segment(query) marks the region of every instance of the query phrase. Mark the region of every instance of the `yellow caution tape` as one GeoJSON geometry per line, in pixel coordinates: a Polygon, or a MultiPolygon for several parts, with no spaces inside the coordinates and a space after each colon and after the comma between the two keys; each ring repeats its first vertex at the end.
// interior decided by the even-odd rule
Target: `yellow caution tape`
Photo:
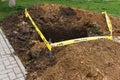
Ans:
{"type": "Polygon", "coordinates": [[[101,39],[105,39],[112,40],[112,25],[110,20],[106,12],[103,12],[105,15],[106,20],[108,28],[109,28],[110,34],[109,36],[99,36],[91,37],[81,38],[68,40],[54,43],[51,44],[52,47],[64,46],[70,44],[76,43],[84,41],[97,40],[101,39]]]}
{"type": "Polygon", "coordinates": [[[42,39],[49,50],[50,51],[51,51],[51,47],[52,48],[50,44],[46,39],[40,30],[31,17],[26,8],[25,11],[25,16],[29,18],[35,29],[38,33],[42,39]]]}
{"type": "Polygon", "coordinates": [[[91,37],[81,38],[68,40],[54,43],[51,44],[52,47],[64,46],[70,44],[76,43],[80,42],[93,40],[106,39],[111,40],[111,37],[113,36],[94,36],[96,37],[91,37]]]}
{"type": "Polygon", "coordinates": [[[80,42],[85,41],[95,40],[104,39],[112,40],[112,25],[110,20],[106,12],[103,12],[103,14],[105,14],[107,25],[109,29],[110,33],[110,35],[108,36],[101,36],[89,37],[81,38],[68,40],[59,42],[53,43],[50,44],[46,39],[42,33],[39,29],[38,27],[33,20],[29,14],[26,8],[25,10],[25,15],[27,18],[28,16],[30,20],[38,33],[46,45],[49,50],[52,51],[50,50],[54,47],[63,46],[71,44],[80,42]]]}
{"type": "Polygon", "coordinates": [[[103,12],[103,14],[105,14],[107,25],[109,29],[110,33],[111,37],[112,35],[112,24],[108,15],[107,16],[107,12],[103,12]]]}

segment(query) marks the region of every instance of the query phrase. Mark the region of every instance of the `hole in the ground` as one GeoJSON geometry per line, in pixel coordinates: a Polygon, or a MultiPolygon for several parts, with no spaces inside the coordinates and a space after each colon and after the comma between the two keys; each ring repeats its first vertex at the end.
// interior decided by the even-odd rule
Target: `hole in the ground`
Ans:
{"type": "MultiPolygon", "coordinates": [[[[46,38],[48,41],[50,37],[52,41],[52,43],[56,42],[60,42],[61,41],[73,39],[86,37],[91,36],[95,36],[102,35],[102,33],[100,31],[100,25],[96,23],[95,25],[93,22],[87,21],[85,22],[84,20],[80,19],[79,19],[79,23],[77,19],[79,18],[77,15],[77,13],[75,12],[76,11],[68,7],[64,8],[65,7],[60,7],[59,11],[58,12],[58,13],[53,12],[53,13],[48,13],[44,15],[42,13],[41,15],[36,17],[35,15],[33,18],[33,19],[37,21],[34,22],[36,22],[43,34],[46,38]]],[[[42,41],[38,34],[37,33],[33,33],[35,34],[34,37],[35,35],[34,39],[36,39],[42,41]]],[[[47,11],[49,12],[49,10],[47,11]]]]}
{"type": "MultiPolygon", "coordinates": [[[[57,25],[59,26],[55,25],[57,26],[46,26],[41,28],[42,33],[43,33],[47,40],[49,40],[50,37],[52,40],[52,42],[57,42],[67,40],[73,39],[86,37],[91,36],[95,36],[102,35],[102,32],[100,32],[100,29],[98,25],[90,23],[86,22],[88,23],[83,24],[85,25],[79,26],[77,26],[73,27],[75,26],[69,27],[61,26],[57,25]]],[[[38,40],[42,41],[38,34],[37,33],[35,38],[40,39],[38,40]]]]}
{"type": "Polygon", "coordinates": [[[66,29],[62,27],[53,28],[49,28],[49,27],[45,29],[44,29],[43,33],[47,39],[47,41],[50,37],[52,40],[52,42],[57,42],[71,39],[79,38],[83,37],[87,37],[88,36],[87,31],[84,27],[79,28],[81,27],[70,28],[66,29]]]}

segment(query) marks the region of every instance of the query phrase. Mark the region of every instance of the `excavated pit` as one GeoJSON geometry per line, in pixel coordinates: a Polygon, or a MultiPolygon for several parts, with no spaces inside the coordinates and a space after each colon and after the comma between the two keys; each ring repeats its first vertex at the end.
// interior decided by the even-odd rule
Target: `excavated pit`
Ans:
{"type": "MultiPolygon", "coordinates": [[[[101,34],[103,33],[98,30],[101,29],[94,24],[89,23],[85,23],[85,24],[81,26],[77,26],[73,27],[74,26],[69,27],[65,26],[67,27],[63,26],[57,25],[51,27],[51,26],[42,27],[41,30],[44,35],[45,36],[47,40],[52,39],[52,42],[57,42],[67,40],[73,39],[87,37],[92,36],[103,35],[101,34]]],[[[38,38],[42,41],[40,37],[38,38]]],[[[37,36],[39,36],[38,34],[37,36]]]]}
{"type": "MultiPolygon", "coordinates": [[[[28,12],[30,12],[31,17],[32,15],[33,20],[35,20],[35,24],[36,22],[38,26],[41,31],[46,38],[47,40],[52,39],[52,42],[57,42],[71,39],[87,37],[92,36],[99,36],[103,35],[103,32],[99,30],[101,26],[97,23],[92,22],[88,20],[84,21],[82,20],[86,17],[82,17],[78,16],[75,10],[69,7],[62,7],[56,8],[58,9],[54,12],[52,12],[52,9],[48,10],[46,8],[45,12],[41,7],[35,7],[31,8],[28,12]],[[38,10],[37,14],[40,14],[38,15],[33,15],[34,10],[38,9],[36,10],[38,10]]],[[[42,41],[40,37],[37,36],[39,36],[36,32],[36,36],[35,39],[40,39],[38,40],[42,41]]],[[[27,22],[29,22],[28,20],[27,22]]],[[[30,22],[29,24],[31,24],[30,22]]]]}

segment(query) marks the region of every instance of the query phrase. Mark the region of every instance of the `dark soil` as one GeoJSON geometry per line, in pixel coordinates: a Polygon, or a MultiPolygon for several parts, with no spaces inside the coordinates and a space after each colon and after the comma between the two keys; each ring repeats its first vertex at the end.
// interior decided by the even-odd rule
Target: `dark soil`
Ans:
{"type": "MultiPolygon", "coordinates": [[[[119,62],[120,56],[120,44],[112,41],[104,40],[93,41],[83,42],[66,46],[55,48],[52,50],[53,56],[54,57],[50,59],[49,52],[45,46],[41,39],[35,30],[28,18],[25,17],[24,12],[25,11],[20,12],[7,17],[2,21],[0,23],[1,27],[2,26],[5,33],[12,45],[15,50],[15,54],[19,56],[27,70],[28,71],[27,80],[35,80],[33,79],[42,80],[119,80],[120,78],[120,60],[119,62]]],[[[91,36],[96,36],[109,35],[109,33],[104,14],[98,14],[89,12],[75,8],[72,8],[58,5],[50,4],[41,4],[43,5],[32,6],[34,7],[28,9],[29,12],[35,22],[39,27],[39,28],[48,40],[51,38],[52,42],[56,42],[70,39],[86,37],[91,36]]],[[[113,36],[120,36],[120,19],[115,17],[110,17],[111,21],[113,25],[113,36]]]]}

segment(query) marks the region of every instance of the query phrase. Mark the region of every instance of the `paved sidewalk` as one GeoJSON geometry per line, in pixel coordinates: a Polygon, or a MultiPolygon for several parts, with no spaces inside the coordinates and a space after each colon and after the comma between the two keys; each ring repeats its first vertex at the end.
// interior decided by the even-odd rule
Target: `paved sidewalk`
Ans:
{"type": "Polygon", "coordinates": [[[19,58],[15,55],[14,54],[14,50],[10,44],[8,40],[1,29],[0,27],[0,80],[25,80],[25,79],[27,72],[26,72],[24,67],[19,58]]]}

